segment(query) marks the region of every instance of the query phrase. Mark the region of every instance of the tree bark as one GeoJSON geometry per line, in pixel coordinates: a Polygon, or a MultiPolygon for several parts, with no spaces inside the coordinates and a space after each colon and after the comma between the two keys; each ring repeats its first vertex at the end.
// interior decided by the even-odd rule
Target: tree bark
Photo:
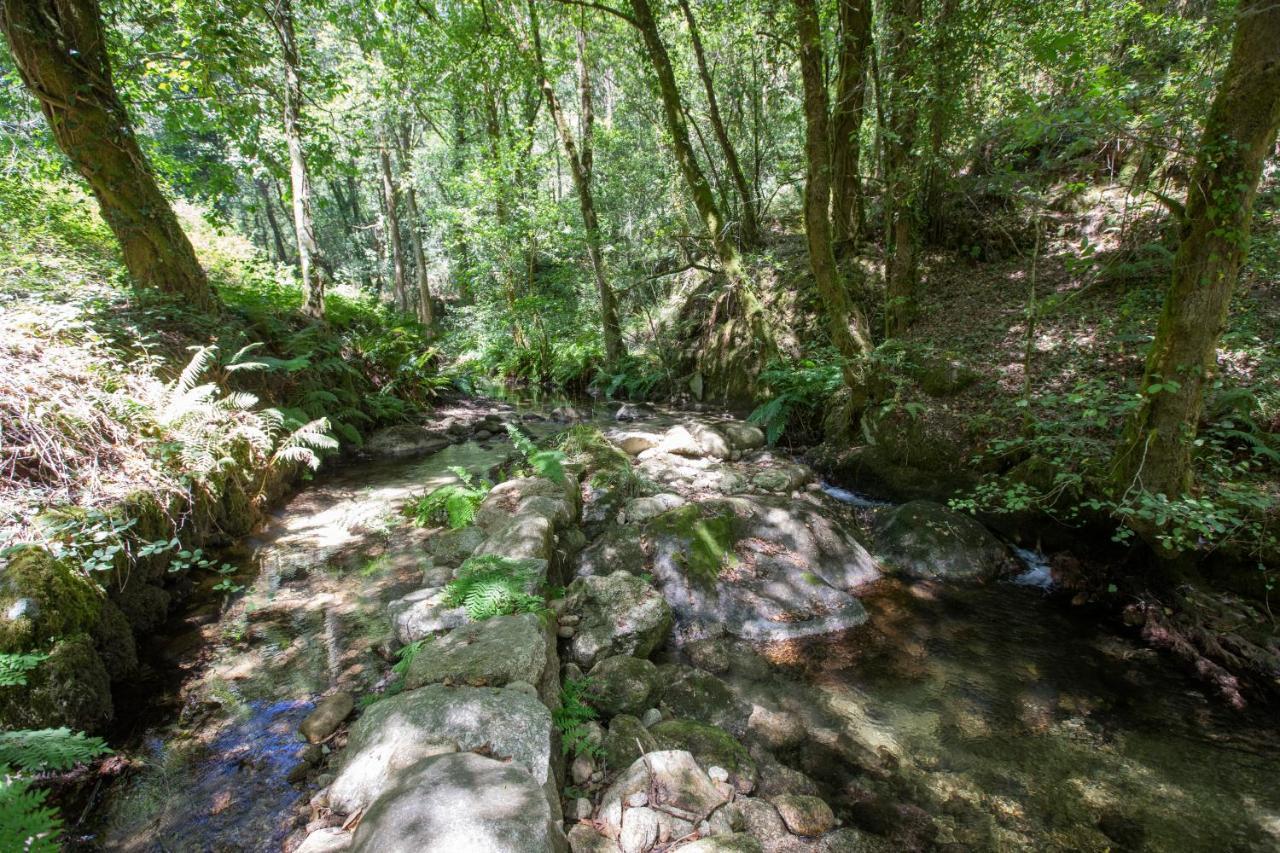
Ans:
{"type": "Polygon", "coordinates": [[[271,230],[277,261],[283,264],[289,264],[291,261],[285,246],[282,232],[265,179],[255,178],[254,182],[263,204],[265,217],[271,230]]]}
{"type": "Polygon", "coordinates": [[[690,138],[679,91],[669,55],[660,34],[648,0],[629,0],[634,15],[630,20],[640,32],[657,79],[671,146],[680,171],[726,275],[732,284],[746,286],[745,275],[739,253],[727,234],[726,224],[716,203],[713,191],[697,160],[690,138]]]}
{"type": "Polygon", "coordinates": [[[23,82],[38,101],[58,145],[92,189],[104,219],[121,245],[125,264],[137,285],[179,295],[191,306],[202,311],[213,311],[217,304],[205,274],[173,210],[161,190],[133,133],[127,112],[116,91],[106,48],[106,38],[97,0],[0,0],[0,23],[23,82]]]}
{"type": "Polygon", "coordinates": [[[1114,461],[1118,486],[1123,495],[1138,489],[1176,499],[1193,487],[1192,452],[1203,404],[1203,390],[1216,368],[1217,346],[1247,247],[1253,204],[1264,161],[1273,146],[1280,121],[1280,4],[1272,0],[1244,0],[1239,5],[1231,58],[1207,117],[1187,198],[1184,231],[1142,381],[1141,404],[1127,426],[1114,461]]]}
{"type": "Polygon", "coordinates": [[[403,137],[399,140],[398,151],[400,170],[406,185],[406,206],[409,219],[409,230],[415,265],[415,278],[419,296],[419,319],[427,328],[429,336],[435,325],[434,306],[422,237],[420,216],[416,200],[416,192],[410,172],[410,157],[411,137],[410,128],[406,125],[403,129],[403,137]]]}
{"type": "Polygon", "coordinates": [[[400,231],[397,204],[397,190],[392,173],[387,133],[385,129],[379,129],[379,161],[386,214],[387,241],[390,248],[393,272],[393,292],[396,306],[402,313],[409,310],[403,249],[400,231]]]}
{"type": "Polygon", "coordinates": [[[919,238],[917,189],[918,181],[913,156],[918,119],[916,97],[909,84],[913,77],[919,25],[922,18],[922,0],[891,0],[888,17],[891,36],[889,64],[891,95],[888,106],[888,133],[884,140],[887,184],[885,197],[887,254],[885,266],[885,337],[894,337],[904,333],[914,315],[919,238]]]}
{"type": "Polygon", "coordinates": [[[863,199],[859,173],[860,161],[860,137],[865,103],[868,54],[870,44],[872,13],[870,0],[838,0],[840,27],[836,97],[831,113],[831,143],[834,240],[840,245],[847,246],[856,242],[863,231],[863,199]]]}
{"type": "Polygon", "coordinates": [[[760,244],[760,234],[758,222],[757,207],[752,189],[741,167],[738,156],[721,116],[712,78],[707,64],[697,22],[688,0],[678,0],[688,26],[699,77],[704,88],[708,104],[708,116],[742,206],[741,238],[744,246],[756,246],[760,244]]]}
{"type": "Polygon", "coordinates": [[[831,221],[829,213],[831,171],[829,149],[828,104],[819,20],[815,0],[794,0],[806,123],[807,178],[804,206],[809,258],[819,294],[823,300],[829,333],[833,344],[842,357],[844,379],[851,389],[861,385],[859,363],[872,347],[866,319],[859,307],[851,300],[839,272],[833,250],[831,221]]]}
{"type": "Polygon", "coordinates": [[[311,206],[312,192],[302,139],[301,114],[303,99],[300,72],[300,62],[295,30],[292,0],[271,0],[270,18],[279,40],[284,68],[284,129],[288,151],[293,216],[298,254],[298,264],[304,289],[303,313],[316,319],[324,316],[325,285],[315,233],[311,206]]]}
{"type": "Polygon", "coordinates": [[[614,364],[626,354],[618,315],[616,297],[608,280],[601,247],[600,229],[591,186],[590,162],[592,109],[589,70],[585,54],[584,34],[579,42],[579,89],[581,102],[583,135],[581,156],[574,135],[546,72],[534,0],[529,0],[528,5],[533,44],[541,88],[556,127],[569,164],[573,181],[579,200],[586,238],[588,255],[600,302],[603,339],[607,363],[614,364]]]}

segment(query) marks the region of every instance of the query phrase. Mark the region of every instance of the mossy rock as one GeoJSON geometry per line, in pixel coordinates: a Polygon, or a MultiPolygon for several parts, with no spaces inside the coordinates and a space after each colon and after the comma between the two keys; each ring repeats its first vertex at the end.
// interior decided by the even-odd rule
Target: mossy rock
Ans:
{"type": "MultiPolygon", "coordinates": [[[[170,509],[163,505],[154,493],[147,491],[137,491],[127,496],[121,503],[116,512],[120,518],[135,520],[130,532],[143,542],[171,539],[175,534],[174,523],[171,518],[170,509]]],[[[134,560],[131,565],[117,565],[117,572],[113,583],[123,583],[132,578],[150,580],[163,577],[172,558],[172,551],[168,551],[134,560]]]]}
{"type": "Polygon", "coordinates": [[[744,735],[751,710],[750,706],[736,697],[727,684],[709,673],[692,667],[676,665],[659,667],[659,672],[666,686],[662,694],[661,705],[672,717],[695,720],[711,725],[717,726],[735,736],[744,735]]]}
{"type": "Polygon", "coordinates": [[[591,705],[606,718],[621,714],[639,715],[653,705],[660,688],[657,667],[648,660],[628,655],[619,655],[603,659],[593,667],[588,675],[587,697],[591,705]]]}
{"type": "Polygon", "coordinates": [[[56,642],[49,651],[48,657],[27,674],[27,685],[0,688],[0,729],[31,729],[68,727],[74,730],[97,731],[110,720],[113,710],[109,676],[104,662],[95,649],[93,640],[87,634],[79,634],[56,642]]]}
{"type": "Polygon", "coordinates": [[[167,615],[171,598],[170,594],[158,586],[144,582],[138,578],[134,578],[121,588],[111,590],[111,597],[120,609],[136,634],[140,635],[149,633],[163,623],[167,615]]]}
{"type": "Polygon", "coordinates": [[[704,769],[716,766],[722,767],[730,773],[730,779],[738,790],[745,793],[754,790],[758,781],[758,772],[756,764],[744,746],[722,728],[690,719],[672,719],[655,724],[650,730],[660,750],[676,749],[690,752],[704,769]]]}
{"type": "Polygon", "coordinates": [[[107,600],[102,602],[99,619],[92,632],[92,636],[95,646],[112,681],[117,681],[128,677],[135,673],[138,663],[134,634],[131,626],[123,611],[113,601],[107,600]]]}
{"type": "Polygon", "coordinates": [[[20,652],[40,647],[55,638],[90,632],[98,621],[103,596],[96,586],[73,569],[67,561],[55,559],[45,548],[30,545],[10,554],[7,565],[0,572],[0,652],[20,652]]]}
{"type": "Polygon", "coordinates": [[[691,581],[705,588],[714,588],[723,569],[736,564],[738,560],[733,547],[740,537],[738,521],[730,506],[715,506],[712,514],[704,516],[702,507],[697,504],[688,504],[656,517],[651,523],[650,532],[655,538],[670,537],[686,543],[686,548],[681,555],[683,569],[691,581]]]}
{"type": "Polygon", "coordinates": [[[645,727],[641,720],[634,716],[620,713],[612,719],[603,742],[603,752],[606,764],[611,770],[620,770],[630,767],[632,763],[642,755],[657,749],[657,742],[650,730],[645,727]]]}

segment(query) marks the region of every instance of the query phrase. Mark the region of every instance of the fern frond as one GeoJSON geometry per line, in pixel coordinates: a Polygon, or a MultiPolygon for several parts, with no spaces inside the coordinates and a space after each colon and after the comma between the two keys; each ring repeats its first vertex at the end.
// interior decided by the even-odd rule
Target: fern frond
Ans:
{"type": "Polygon", "coordinates": [[[0,765],[8,765],[27,772],[41,772],[49,770],[65,770],[112,752],[101,738],[87,736],[80,732],[73,732],[67,728],[50,729],[0,732],[0,765]]]}
{"type": "Polygon", "coordinates": [[[196,386],[196,384],[216,355],[217,349],[216,345],[190,347],[189,349],[194,351],[194,355],[180,375],[174,388],[174,392],[178,395],[184,395],[196,386]]]}

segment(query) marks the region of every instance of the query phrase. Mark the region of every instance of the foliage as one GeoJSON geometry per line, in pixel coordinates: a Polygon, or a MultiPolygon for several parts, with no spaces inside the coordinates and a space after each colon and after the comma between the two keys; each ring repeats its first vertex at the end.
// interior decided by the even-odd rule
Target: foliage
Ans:
{"type": "Polygon", "coordinates": [[[589,475],[591,485],[625,497],[636,497],[656,492],[657,486],[636,473],[629,456],[605,437],[598,428],[588,424],[578,424],[569,428],[560,439],[559,448],[567,457],[583,463],[589,475]]]}
{"type": "Polygon", "coordinates": [[[452,529],[459,529],[470,525],[474,519],[475,511],[493,486],[488,480],[478,480],[462,467],[453,467],[449,470],[457,477],[457,481],[440,487],[425,495],[407,502],[404,512],[413,518],[416,525],[423,526],[445,523],[452,529]]]}
{"type": "Polygon", "coordinates": [[[561,687],[560,707],[553,711],[553,720],[561,734],[563,751],[566,755],[577,756],[581,755],[598,756],[602,753],[602,745],[592,742],[586,723],[596,720],[598,715],[597,711],[589,705],[586,698],[589,694],[590,683],[588,679],[570,679],[565,680],[561,687]]]}
{"type": "Polygon", "coordinates": [[[111,753],[103,740],[64,728],[53,729],[0,732],[0,765],[16,768],[25,772],[40,772],[48,770],[63,770],[111,753]]]}
{"type": "Polygon", "coordinates": [[[0,687],[22,686],[27,684],[27,673],[37,667],[49,655],[41,653],[0,653],[0,687]]]}
{"type": "Polygon", "coordinates": [[[459,567],[456,577],[446,585],[442,603],[448,607],[463,607],[472,620],[478,621],[497,616],[521,612],[536,613],[545,609],[545,600],[537,592],[538,574],[525,562],[495,555],[471,556],[459,567]]]}
{"type": "Polygon", "coordinates": [[[768,399],[751,412],[747,419],[764,427],[768,444],[776,444],[789,427],[796,432],[813,433],[820,424],[827,403],[841,385],[840,366],[833,353],[827,352],[815,359],[803,359],[796,361],[774,361],[761,373],[761,383],[768,391],[768,399]]]}
{"type": "Polygon", "coordinates": [[[56,729],[11,731],[0,733],[0,848],[7,850],[56,851],[60,848],[55,840],[62,827],[62,821],[55,809],[46,805],[47,792],[34,788],[29,774],[52,770],[64,770],[110,753],[104,741],[61,728],[56,729]]]}
{"type": "Polygon", "coordinates": [[[507,423],[505,427],[515,447],[523,456],[529,467],[536,476],[545,478],[557,483],[564,483],[566,479],[564,468],[565,452],[558,450],[541,450],[513,424],[507,423]]]}

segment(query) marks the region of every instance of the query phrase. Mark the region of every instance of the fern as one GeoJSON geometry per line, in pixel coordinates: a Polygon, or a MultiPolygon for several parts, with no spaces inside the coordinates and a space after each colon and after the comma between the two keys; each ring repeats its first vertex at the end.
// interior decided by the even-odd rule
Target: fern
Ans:
{"type": "Polygon", "coordinates": [[[23,686],[27,685],[27,673],[33,669],[46,659],[47,655],[39,653],[14,654],[4,653],[0,655],[0,687],[23,686]]]}
{"type": "Polygon", "coordinates": [[[493,486],[488,480],[476,481],[468,471],[456,466],[448,469],[458,477],[458,482],[447,484],[409,503],[405,510],[419,527],[445,523],[452,529],[458,529],[471,525],[478,507],[493,486]]]}
{"type": "Polygon", "coordinates": [[[553,721],[562,735],[562,750],[567,755],[599,755],[602,751],[601,745],[591,742],[586,723],[596,719],[598,714],[586,701],[590,685],[587,679],[570,679],[565,680],[561,690],[560,707],[552,712],[553,721]]]}
{"type": "Polygon", "coordinates": [[[539,476],[560,484],[565,482],[566,477],[563,465],[566,455],[562,450],[541,450],[512,424],[508,423],[505,427],[515,447],[525,458],[531,469],[539,476]]]}
{"type": "Polygon", "coordinates": [[[30,851],[34,853],[56,853],[60,849],[56,839],[62,828],[62,822],[56,810],[46,804],[47,791],[32,789],[30,780],[12,776],[9,768],[0,766],[0,849],[12,851],[30,851]]]}
{"type": "Polygon", "coordinates": [[[66,728],[12,731],[0,733],[0,764],[18,768],[27,772],[41,772],[49,770],[65,770],[111,752],[102,739],[71,731],[66,728]]]}
{"type": "Polygon", "coordinates": [[[535,572],[521,561],[493,555],[486,555],[467,559],[459,569],[457,577],[446,585],[442,602],[447,607],[463,607],[472,620],[479,621],[496,616],[522,612],[541,612],[545,604],[542,594],[537,594],[538,584],[535,572]]]}
{"type": "Polygon", "coordinates": [[[318,469],[320,463],[319,450],[330,450],[338,448],[338,441],[329,434],[329,420],[323,417],[311,421],[299,427],[282,440],[270,460],[270,465],[282,462],[301,463],[314,470],[318,469]]]}

